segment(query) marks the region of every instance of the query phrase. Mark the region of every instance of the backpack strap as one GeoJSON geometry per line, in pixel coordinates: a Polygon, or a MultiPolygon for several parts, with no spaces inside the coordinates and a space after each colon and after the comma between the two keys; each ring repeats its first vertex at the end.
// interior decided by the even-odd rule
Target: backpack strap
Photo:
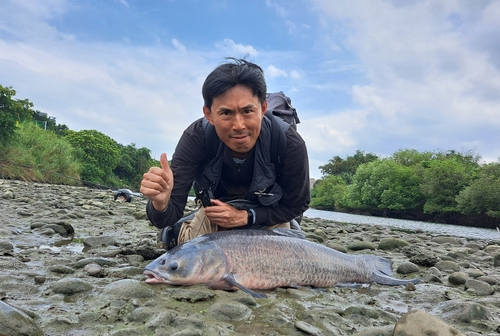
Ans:
{"type": "Polygon", "coordinates": [[[220,139],[218,137],[216,133],[215,126],[214,128],[204,116],[202,119],[202,126],[205,138],[205,150],[207,154],[207,157],[211,159],[212,158],[216,156],[220,139]]]}
{"type": "Polygon", "coordinates": [[[270,119],[272,124],[271,145],[271,159],[278,171],[284,166],[286,157],[286,147],[287,139],[285,134],[290,126],[289,124],[279,118],[275,117],[271,110],[266,111],[266,116],[270,119]]]}

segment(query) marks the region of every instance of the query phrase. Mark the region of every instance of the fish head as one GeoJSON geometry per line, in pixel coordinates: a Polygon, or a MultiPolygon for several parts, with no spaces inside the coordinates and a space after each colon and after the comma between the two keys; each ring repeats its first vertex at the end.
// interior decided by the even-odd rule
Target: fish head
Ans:
{"type": "Polygon", "coordinates": [[[213,244],[199,243],[201,239],[196,239],[178,246],[159,257],[145,267],[144,274],[148,276],[145,283],[154,284],[162,283],[180,285],[208,284],[220,280],[227,274],[228,265],[226,257],[218,247],[213,244]]]}

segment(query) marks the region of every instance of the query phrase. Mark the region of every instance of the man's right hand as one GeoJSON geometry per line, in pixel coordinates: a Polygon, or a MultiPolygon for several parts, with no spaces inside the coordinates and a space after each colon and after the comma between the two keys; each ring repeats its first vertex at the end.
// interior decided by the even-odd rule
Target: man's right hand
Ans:
{"type": "Polygon", "coordinates": [[[143,179],[141,182],[140,192],[151,200],[154,208],[159,211],[163,211],[168,204],[174,184],[173,174],[170,168],[166,154],[162,153],[160,157],[161,168],[157,167],[151,167],[147,173],[143,174],[143,179]]]}

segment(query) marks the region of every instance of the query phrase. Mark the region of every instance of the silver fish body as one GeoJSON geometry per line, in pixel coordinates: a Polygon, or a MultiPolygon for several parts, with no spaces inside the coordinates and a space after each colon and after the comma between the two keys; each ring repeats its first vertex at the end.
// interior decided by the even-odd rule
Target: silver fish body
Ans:
{"type": "Polygon", "coordinates": [[[403,285],[410,282],[417,283],[418,279],[404,280],[391,277],[392,269],[392,262],[386,258],[370,255],[351,255],[302,239],[282,235],[279,230],[235,230],[203,235],[185,243],[160,256],[146,267],[144,273],[148,276],[147,283],[164,283],[180,285],[204,284],[215,289],[229,289],[240,288],[256,296],[252,289],[272,289],[278,287],[308,286],[325,288],[343,284],[377,283],[388,285],[403,285]]]}

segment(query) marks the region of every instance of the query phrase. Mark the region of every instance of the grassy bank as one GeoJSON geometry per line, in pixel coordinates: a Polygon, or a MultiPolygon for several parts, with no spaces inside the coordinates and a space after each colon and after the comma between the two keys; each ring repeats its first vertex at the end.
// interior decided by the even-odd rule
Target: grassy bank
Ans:
{"type": "Polygon", "coordinates": [[[14,136],[9,143],[0,146],[0,175],[2,178],[41,182],[57,184],[70,184],[75,185],[80,183],[81,164],[75,158],[75,152],[72,146],[62,137],[58,136],[52,132],[45,131],[32,122],[26,122],[19,125],[14,136]]]}

